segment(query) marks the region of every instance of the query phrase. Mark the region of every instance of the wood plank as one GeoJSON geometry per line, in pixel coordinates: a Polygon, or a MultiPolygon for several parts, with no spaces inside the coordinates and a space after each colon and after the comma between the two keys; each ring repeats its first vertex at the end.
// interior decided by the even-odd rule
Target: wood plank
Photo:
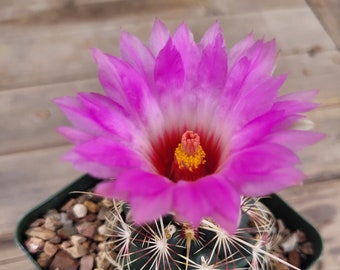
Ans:
{"type": "Polygon", "coordinates": [[[69,147],[58,147],[3,156],[0,157],[0,184],[2,192],[0,198],[0,212],[4,218],[0,218],[0,239],[6,237],[14,232],[16,225],[21,217],[29,210],[40,202],[44,200],[67,184],[74,180],[81,174],[70,165],[60,160],[60,157],[69,147]]]}
{"type": "Polygon", "coordinates": [[[14,90],[0,92],[0,98],[2,106],[0,108],[0,126],[4,128],[0,134],[0,141],[7,142],[0,144],[0,155],[46,147],[52,147],[64,144],[67,142],[56,132],[56,128],[67,123],[66,119],[61,113],[59,109],[53,102],[53,99],[58,96],[69,96],[74,95],[78,91],[90,91],[97,92],[101,89],[96,78],[82,81],[75,81],[68,83],[64,83],[14,90]]]}
{"type": "MultiPolygon", "coordinates": [[[[50,24],[38,24],[0,25],[0,30],[2,34],[0,46],[0,74],[2,79],[0,83],[0,90],[32,86],[40,84],[49,84],[84,79],[95,76],[96,72],[88,48],[97,47],[117,55],[121,27],[137,35],[146,41],[148,37],[154,17],[154,13],[141,15],[132,15],[112,17],[105,20],[83,21],[76,21],[68,23],[50,24]]],[[[293,10],[285,10],[263,11],[255,13],[239,14],[228,16],[216,16],[212,15],[203,17],[205,11],[202,7],[194,6],[185,8],[164,10],[159,15],[173,31],[184,18],[192,29],[197,39],[201,37],[203,33],[217,18],[220,22],[229,45],[233,44],[253,30],[258,37],[265,36],[267,40],[276,37],[282,54],[290,54],[298,52],[306,52],[318,45],[324,50],[334,50],[334,45],[308,8],[297,8],[293,10]]]]}
{"type": "Polygon", "coordinates": [[[339,199],[340,183],[339,178],[323,183],[310,183],[300,187],[291,188],[280,193],[280,195],[315,226],[320,232],[324,242],[324,251],[320,262],[314,266],[311,270],[338,270],[340,263],[340,230],[339,226],[340,222],[340,208],[339,199]]]}
{"type": "Polygon", "coordinates": [[[307,0],[307,2],[316,15],[319,19],[328,33],[335,43],[338,49],[340,50],[340,2],[337,0],[307,0]]]}

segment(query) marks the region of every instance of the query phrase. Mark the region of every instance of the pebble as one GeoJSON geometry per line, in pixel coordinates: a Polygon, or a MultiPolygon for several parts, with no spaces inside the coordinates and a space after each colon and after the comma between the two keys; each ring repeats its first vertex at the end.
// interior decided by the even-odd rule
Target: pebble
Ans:
{"type": "Polygon", "coordinates": [[[42,252],[44,247],[45,241],[39,238],[35,237],[31,237],[25,241],[25,244],[29,252],[34,254],[35,253],[42,252]]]}
{"type": "Polygon", "coordinates": [[[49,257],[53,257],[56,253],[58,250],[58,246],[47,241],[44,246],[43,249],[44,253],[46,253],[49,257]]]}
{"type": "Polygon", "coordinates": [[[72,209],[74,214],[76,218],[82,218],[86,216],[88,211],[87,207],[85,205],[78,203],[74,205],[72,209]]]}
{"type": "Polygon", "coordinates": [[[60,250],[54,257],[48,269],[51,270],[61,270],[65,269],[70,270],[77,270],[79,266],[80,263],[79,260],[72,258],[66,251],[60,250]]]}
{"type": "Polygon", "coordinates": [[[104,248],[103,242],[108,238],[105,235],[106,229],[104,224],[106,217],[110,212],[112,205],[112,200],[93,197],[86,194],[78,197],[69,199],[60,209],[52,209],[46,212],[44,216],[32,222],[26,231],[27,239],[25,242],[26,247],[30,253],[35,254],[38,263],[44,270],[60,270],[64,269],[71,270],[90,270],[94,269],[107,270],[112,270],[112,267],[99,247],[104,248]]]}
{"type": "Polygon", "coordinates": [[[36,237],[45,240],[49,240],[56,236],[56,233],[53,231],[46,229],[42,227],[35,227],[28,229],[26,232],[27,235],[32,237],[36,237]]]}
{"type": "Polygon", "coordinates": [[[82,257],[80,261],[80,270],[92,270],[94,265],[94,256],[92,255],[87,255],[83,257],[82,257]]]}

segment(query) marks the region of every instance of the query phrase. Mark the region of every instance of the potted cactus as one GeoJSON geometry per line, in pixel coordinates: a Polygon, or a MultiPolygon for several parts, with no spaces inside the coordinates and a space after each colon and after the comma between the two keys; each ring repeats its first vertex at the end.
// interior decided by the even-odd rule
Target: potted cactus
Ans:
{"type": "MultiPolygon", "coordinates": [[[[112,265],[119,269],[274,269],[276,263],[299,269],[283,258],[278,251],[287,248],[282,243],[280,216],[269,200],[261,198],[279,190],[303,182],[303,173],[295,167],[299,162],[296,152],[304,147],[319,141],[324,135],[306,129],[311,126],[302,113],[317,107],[312,101],[318,91],[305,91],[282,95],[277,94],[287,76],[272,76],[277,54],[274,40],[269,42],[257,40],[250,34],[227,51],[221,28],[217,22],[210,27],[198,43],[194,41],[192,33],[183,22],[172,36],[162,21],[155,19],[148,46],[144,45],[138,38],[128,33],[122,33],[119,59],[94,48],[92,54],[98,66],[98,75],[105,93],[78,93],[76,97],[63,97],[56,99],[56,103],[70,120],[72,127],[60,127],[58,131],[75,145],[63,158],[73,164],[76,168],[102,180],[94,188],[94,194],[113,199],[114,204],[106,226],[111,233],[106,242],[108,258],[112,265]]],[[[294,234],[296,246],[299,241],[299,234],[294,234]]]]}

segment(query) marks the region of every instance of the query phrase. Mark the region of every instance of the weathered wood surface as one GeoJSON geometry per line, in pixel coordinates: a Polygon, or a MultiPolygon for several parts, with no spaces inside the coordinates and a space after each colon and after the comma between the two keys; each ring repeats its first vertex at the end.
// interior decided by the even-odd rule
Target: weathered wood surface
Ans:
{"type": "MultiPolygon", "coordinates": [[[[198,40],[212,22],[220,20],[229,47],[252,30],[257,37],[277,38],[280,55],[276,73],[289,73],[289,78],[283,88],[283,92],[301,89],[320,89],[318,100],[320,107],[309,115],[318,130],[327,133],[328,137],[322,142],[301,153],[302,164],[307,180],[304,186],[283,191],[282,195],[317,226],[325,239],[325,252],[320,264],[313,269],[339,269],[340,247],[340,232],[339,227],[340,200],[337,195],[340,191],[340,124],[340,56],[334,43],[339,27],[329,27],[327,33],[309,6],[303,0],[240,0],[159,0],[73,0],[65,1],[43,0],[11,0],[2,0],[0,5],[0,184],[2,192],[0,198],[0,270],[13,269],[33,270],[33,266],[13,242],[14,229],[19,219],[25,212],[79,175],[71,166],[59,160],[60,155],[70,147],[54,130],[67,122],[53,103],[53,98],[64,95],[72,95],[77,91],[101,91],[96,76],[96,68],[88,51],[92,46],[117,55],[121,29],[131,32],[146,41],[155,15],[163,20],[173,30],[183,21],[187,22],[198,40]]],[[[336,3],[336,0],[310,1],[310,5],[323,23],[330,21],[339,26],[339,6],[335,4],[328,13],[317,13],[321,3],[336,3]]]]}

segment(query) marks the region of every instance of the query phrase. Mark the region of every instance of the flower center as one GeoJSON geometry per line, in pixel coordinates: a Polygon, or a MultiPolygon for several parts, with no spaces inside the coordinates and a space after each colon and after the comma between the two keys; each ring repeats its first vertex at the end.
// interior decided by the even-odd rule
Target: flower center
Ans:
{"type": "Polygon", "coordinates": [[[180,180],[193,181],[205,174],[204,173],[204,165],[207,161],[205,159],[206,155],[200,143],[200,138],[198,134],[191,131],[187,131],[182,135],[181,142],[175,150],[174,155],[174,159],[172,169],[172,180],[176,181],[180,180]]]}

